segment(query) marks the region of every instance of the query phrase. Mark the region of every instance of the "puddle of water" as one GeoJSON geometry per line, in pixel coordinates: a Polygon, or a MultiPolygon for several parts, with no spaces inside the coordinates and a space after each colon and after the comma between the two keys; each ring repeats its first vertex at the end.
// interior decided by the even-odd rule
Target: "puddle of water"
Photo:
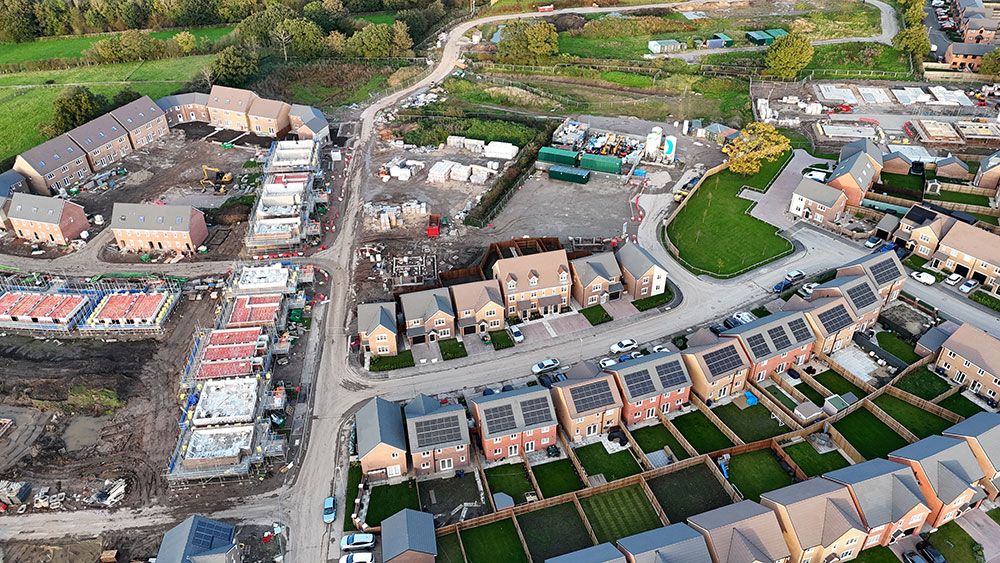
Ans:
{"type": "Polygon", "coordinates": [[[101,428],[110,417],[99,417],[77,416],[72,419],[68,425],[62,437],[65,443],[67,451],[75,451],[95,445],[99,441],[101,428]]]}

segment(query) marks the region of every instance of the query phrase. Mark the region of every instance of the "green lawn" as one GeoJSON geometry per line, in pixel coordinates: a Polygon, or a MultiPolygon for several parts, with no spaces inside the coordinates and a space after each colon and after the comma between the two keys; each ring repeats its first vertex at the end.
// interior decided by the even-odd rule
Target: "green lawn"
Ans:
{"type": "Polygon", "coordinates": [[[989,197],[984,195],[972,194],[941,190],[940,194],[925,194],[924,197],[929,200],[944,201],[989,207],[989,197]]]}
{"type": "Polygon", "coordinates": [[[946,380],[939,376],[929,369],[918,369],[905,376],[895,383],[895,386],[916,396],[929,401],[949,390],[951,387],[946,380]]]}
{"type": "Polygon", "coordinates": [[[751,202],[735,196],[746,185],[761,190],[765,190],[792,153],[788,153],[774,162],[764,162],[760,172],[746,178],[726,170],[705,179],[696,192],[690,196],[685,207],[666,228],[670,240],[677,248],[681,258],[694,268],[710,275],[729,276],[754,264],[775,259],[792,251],[792,244],[778,236],[774,227],[747,214],[751,202]]]}
{"type": "Polygon", "coordinates": [[[834,423],[834,427],[848,440],[863,457],[869,460],[885,456],[892,451],[907,445],[907,441],[879,420],[871,412],[864,408],[860,408],[844,418],[834,423]]]}
{"type": "Polygon", "coordinates": [[[853,560],[856,563],[898,563],[899,560],[889,547],[879,546],[875,546],[861,551],[853,560]]]}
{"type": "Polygon", "coordinates": [[[411,350],[400,350],[396,356],[375,356],[370,359],[369,371],[385,371],[407,367],[411,367],[415,365],[411,350]]]}
{"type": "Polygon", "coordinates": [[[779,402],[789,409],[793,411],[798,405],[795,400],[788,396],[781,388],[773,384],[768,386],[764,387],[773,400],[779,402]]]}
{"type": "Polygon", "coordinates": [[[974,216],[981,221],[993,225],[1000,225],[1000,218],[994,216],[977,213],[970,213],[974,216]]]}
{"type": "Polygon", "coordinates": [[[533,561],[541,561],[592,546],[592,540],[574,503],[568,502],[517,516],[517,521],[533,561]]]}
{"type": "Polygon", "coordinates": [[[1000,525],[1000,508],[995,508],[987,511],[987,515],[996,522],[1000,525]]]}
{"type": "Polygon", "coordinates": [[[788,446],[782,448],[809,477],[819,475],[848,466],[849,462],[839,451],[835,451],[819,454],[808,440],[788,446]]]}
{"type": "Polygon", "coordinates": [[[833,393],[840,395],[844,395],[848,393],[854,393],[859,400],[867,395],[865,391],[832,370],[828,370],[814,377],[814,379],[833,393]]]}
{"type": "Polygon", "coordinates": [[[629,451],[625,450],[609,455],[601,442],[575,449],[575,453],[588,476],[603,474],[605,479],[609,482],[638,473],[642,470],[629,451]]]}
{"type": "Polygon", "coordinates": [[[736,455],[731,457],[728,469],[729,480],[743,494],[744,498],[758,502],[761,494],[773,490],[792,484],[793,478],[784,471],[779,462],[769,449],[763,449],[736,455]]]}
{"type": "Polygon", "coordinates": [[[394,485],[380,485],[372,488],[367,512],[364,521],[370,526],[379,526],[383,520],[405,508],[409,508],[420,511],[420,505],[416,482],[411,479],[402,483],[394,485]]]}
{"type": "Polygon", "coordinates": [[[777,419],[771,418],[771,411],[761,404],[754,405],[741,409],[733,402],[714,408],[713,412],[746,443],[767,439],[781,434],[790,430],[787,426],[779,424],[777,419]]]}
{"type": "Polygon", "coordinates": [[[992,295],[982,291],[976,291],[969,295],[970,299],[987,307],[996,311],[1000,312],[1000,299],[992,295]]]}
{"type": "Polygon", "coordinates": [[[599,304],[593,306],[581,309],[580,312],[592,326],[608,322],[613,320],[610,314],[599,304]]]}
{"type": "Polygon", "coordinates": [[[444,340],[439,340],[438,344],[443,360],[448,360],[466,357],[467,353],[464,343],[459,341],[456,339],[448,339],[444,340]]]}
{"type": "Polygon", "coordinates": [[[373,24],[383,24],[392,25],[395,21],[396,13],[371,13],[367,14],[360,14],[356,15],[351,19],[357,20],[361,20],[369,22],[373,24]]]}
{"type": "Polygon", "coordinates": [[[618,539],[663,526],[655,510],[640,485],[636,484],[587,497],[579,500],[599,543],[612,542],[618,539]]]}
{"type": "Polygon", "coordinates": [[[667,285],[664,292],[658,295],[639,299],[632,302],[633,306],[639,311],[643,311],[666,304],[673,298],[673,291],[669,285],[667,285]]]}
{"type": "MultiPolygon", "coordinates": [[[[16,63],[45,60],[59,58],[78,58],[82,56],[82,52],[101,39],[106,38],[111,34],[88,37],[76,37],[40,40],[24,43],[0,43],[0,63],[16,63]]],[[[198,39],[207,38],[213,41],[231,32],[234,28],[229,26],[206,28],[189,30],[198,39]]],[[[169,39],[183,30],[173,30],[171,31],[156,31],[149,33],[152,37],[163,40],[169,39]]]]}
{"type": "Polygon", "coordinates": [[[974,540],[953,520],[938,528],[936,532],[930,534],[928,540],[944,557],[950,563],[976,563],[981,560],[975,556],[974,551],[983,548],[974,540]]]}
{"type": "Polygon", "coordinates": [[[953,425],[953,423],[896,397],[886,394],[882,394],[873,401],[879,407],[919,438],[924,438],[941,432],[953,425]]]}
{"type": "Polygon", "coordinates": [[[923,177],[911,174],[898,174],[882,172],[880,176],[883,184],[912,191],[919,195],[923,192],[924,186],[923,177]]]}
{"type": "Polygon", "coordinates": [[[708,466],[702,463],[648,480],[649,486],[664,512],[670,522],[682,522],[690,516],[729,504],[732,500],[708,466]]]}
{"type": "Polygon", "coordinates": [[[525,493],[534,491],[525,469],[521,463],[513,463],[491,467],[485,470],[486,475],[490,490],[494,494],[502,492],[511,496],[516,504],[521,504],[525,502],[525,493]]]}
{"type": "Polygon", "coordinates": [[[146,81],[173,81],[178,83],[178,88],[185,81],[195,76],[199,70],[214,61],[215,55],[200,55],[196,56],[164,59],[148,61],[88,66],[69,69],[34,71],[0,75],[0,86],[41,85],[49,83],[56,84],[121,81],[141,82],[146,81]]]}
{"type": "Polygon", "coordinates": [[[821,393],[804,381],[801,381],[794,387],[800,392],[808,398],[814,405],[822,407],[825,401],[825,399],[821,393]]]}
{"type": "Polygon", "coordinates": [[[914,350],[914,346],[893,333],[883,331],[878,333],[876,337],[879,346],[908,364],[913,364],[922,358],[914,350]]]}
{"type": "Polygon", "coordinates": [[[464,563],[464,559],[458,537],[456,533],[452,533],[444,536],[439,536],[436,538],[437,550],[437,555],[435,559],[436,563],[464,563]]]}
{"type": "Polygon", "coordinates": [[[670,432],[667,427],[661,424],[656,424],[632,431],[631,433],[636,442],[642,450],[646,453],[662,450],[664,446],[669,446],[670,450],[678,461],[691,457],[676,438],[670,432]]]}
{"type": "Polygon", "coordinates": [[[940,401],[938,405],[964,417],[969,417],[984,411],[977,404],[965,397],[959,392],[940,401]]]}
{"type": "Polygon", "coordinates": [[[350,515],[353,513],[355,500],[357,498],[358,486],[361,482],[363,475],[362,469],[360,463],[351,463],[348,469],[347,484],[344,501],[340,509],[344,512],[344,531],[353,531],[357,529],[354,525],[350,515]]]}
{"type": "Polygon", "coordinates": [[[489,331],[491,343],[495,350],[500,350],[513,347],[514,343],[508,332],[505,330],[496,330],[494,331],[489,331]]]}
{"type": "Polygon", "coordinates": [[[460,531],[462,543],[469,563],[489,563],[500,561],[515,563],[519,562],[528,563],[528,559],[517,533],[513,520],[507,519],[460,531]]]}
{"type": "Polygon", "coordinates": [[[538,484],[540,491],[545,498],[551,498],[563,494],[579,490],[585,488],[572,463],[569,459],[562,459],[533,466],[532,471],[538,484]]]}
{"type": "Polygon", "coordinates": [[[699,410],[695,410],[675,418],[671,421],[697,452],[703,454],[734,446],[733,442],[699,410]]]}

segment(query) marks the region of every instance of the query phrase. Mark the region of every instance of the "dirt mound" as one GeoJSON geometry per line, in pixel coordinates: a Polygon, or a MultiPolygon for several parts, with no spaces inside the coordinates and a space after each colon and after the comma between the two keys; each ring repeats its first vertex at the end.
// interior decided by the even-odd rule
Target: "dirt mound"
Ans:
{"type": "Polygon", "coordinates": [[[505,97],[515,102],[519,105],[538,105],[544,107],[552,106],[552,101],[543,97],[518,87],[510,86],[498,86],[485,89],[485,92],[496,97],[505,97]]]}

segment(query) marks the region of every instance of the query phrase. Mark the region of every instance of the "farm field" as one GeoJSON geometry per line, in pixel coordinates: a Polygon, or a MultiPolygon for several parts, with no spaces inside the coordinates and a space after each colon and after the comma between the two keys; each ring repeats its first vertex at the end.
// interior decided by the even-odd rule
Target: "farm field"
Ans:
{"type": "MultiPolygon", "coordinates": [[[[15,63],[62,58],[78,58],[82,56],[82,52],[100,40],[114,34],[107,34],[93,37],[78,37],[51,39],[44,39],[23,43],[0,43],[0,63],[15,63]]],[[[206,39],[214,41],[234,30],[234,26],[220,26],[188,30],[199,40],[206,39]]],[[[153,31],[149,33],[152,37],[163,40],[171,38],[184,30],[172,30],[170,31],[153,31]]]]}
{"type": "Polygon", "coordinates": [[[635,484],[584,498],[579,501],[590,523],[599,543],[613,542],[617,539],[660,527],[663,525],[645,493],[639,484],[635,484]]]}

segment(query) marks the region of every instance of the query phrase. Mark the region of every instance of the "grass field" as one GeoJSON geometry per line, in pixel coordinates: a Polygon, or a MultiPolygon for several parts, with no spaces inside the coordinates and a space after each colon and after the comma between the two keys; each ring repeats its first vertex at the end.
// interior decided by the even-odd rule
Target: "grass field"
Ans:
{"type": "Polygon", "coordinates": [[[937,531],[931,534],[928,540],[944,557],[950,563],[976,563],[983,559],[977,559],[974,553],[975,548],[981,549],[980,545],[974,540],[956,523],[952,521],[939,527],[937,531]]]}
{"type": "Polygon", "coordinates": [[[592,326],[601,324],[613,320],[611,315],[599,304],[593,306],[584,308],[579,311],[592,326]]]}
{"type": "Polygon", "coordinates": [[[663,526],[656,512],[642,488],[636,484],[588,497],[579,501],[599,542],[613,542],[618,539],[663,526]]]}
{"type": "Polygon", "coordinates": [[[746,214],[752,202],[736,197],[745,185],[761,190],[765,189],[790,157],[790,152],[773,162],[764,162],[759,173],[745,178],[726,169],[705,179],[696,192],[690,196],[685,207],[667,227],[666,232],[672,244],[677,248],[681,258],[691,267],[716,276],[732,275],[754,264],[775,259],[792,250],[792,244],[777,235],[775,227],[746,214]]]}
{"type": "Polygon", "coordinates": [[[908,364],[913,364],[922,358],[914,350],[914,346],[906,342],[894,333],[887,332],[883,331],[878,333],[876,337],[879,346],[908,364]]]}
{"type": "Polygon", "coordinates": [[[714,413],[732,430],[744,441],[748,443],[773,437],[788,431],[788,426],[779,425],[778,420],[771,418],[771,413],[764,405],[759,404],[741,409],[733,402],[713,409],[714,413]]]}
{"type": "Polygon", "coordinates": [[[983,411],[983,409],[960,393],[957,393],[944,399],[936,404],[964,417],[968,417],[983,411]]]}
{"type": "Polygon", "coordinates": [[[904,377],[895,383],[895,386],[916,396],[929,401],[947,391],[951,388],[947,381],[928,369],[918,369],[904,377]]]}
{"type": "Polygon", "coordinates": [[[590,536],[576,507],[571,501],[561,504],[517,516],[518,523],[533,561],[541,561],[593,545],[590,536]]]}
{"type": "Polygon", "coordinates": [[[825,399],[822,394],[807,383],[802,381],[794,387],[805,395],[814,405],[822,407],[825,401],[825,399]]]}
{"type": "Polygon", "coordinates": [[[485,470],[486,475],[490,490],[494,494],[500,492],[510,495],[516,504],[525,503],[525,493],[534,491],[525,469],[521,463],[512,463],[492,467],[485,470]]]}
{"type": "Polygon", "coordinates": [[[437,555],[435,559],[436,563],[464,563],[464,559],[458,537],[456,533],[452,533],[444,536],[439,536],[436,538],[437,550],[437,555]]]}
{"type": "Polygon", "coordinates": [[[833,393],[840,395],[844,395],[848,393],[854,393],[857,398],[864,398],[867,394],[865,391],[832,370],[827,371],[815,376],[814,379],[833,393]]]}
{"type": "Polygon", "coordinates": [[[540,491],[545,498],[549,498],[582,489],[584,486],[573,465],[569,459],[562,459],[531,467],[532,471],[538,484],[540,491]]]}
{"type": "Polygon", "coordinates": [[[814,55],[806,70],[817,69],[857,70],[859,69],[898,72],[910,72],[910,66],[906,55],[903,51],[887,45],[868,43],[843,43],[845,44],[819,45],[814,47],[814,55]]]}
{"type": "Polygon", "coordinates": [[[392,25],[395,21],[396,13],[370,13],[368,14],[360,14],[353,17],[354,20],[361,20],[369,22],[373,24],[381,24],[392,25]]]}
{"type": "MultiPolygon", "coordinates": [[[[0,43],[0,63],[14,63],[61,58],[78,58],[82,56],[82,52],[92,46],[96,42],[109,36],[111,34],[98,36],[49,39],[17,44],[9,43],[0,43]]],[[[213,41],[231,32],[234,28],[229,26],[206,28],[189,30],[197,39],[207,38],[213,41]]],[[[171,31],[155,31],[150,33],[151,37],[166,40],[181,32],[181,29],[171,31]]]]}
{"type": "Polygon", "coordinates": [[[735,445],[698,409],[675,418],[671,421],[697,452],[703,454],[708,453],[735,445]]]}
{"type": "Polygon", "coordinates": [[[876,398],[873,402],[893,418],[921,439],[941,432],[950,427],[953,423],[896,397],[887,394],[883,394],[876,398]]]}
{"type": "Polygon", "coordinates": [[[989,205],[989,197],[984,195],[963,193],[943,190],[938,194],[925,194],[925,199],[943,201],[988,207],[989,205]]]}
{"type": "Polygon", "coordinates": [[[493,523],[460,531],[462,541],[469,563],[491,563],[497,561],[504,561],[514,563],[529,563],[521,543],[512,519],[505,519],[493,523]]]}
{"type": "Polygon", "coordinates": [[[625,450],[612,454],[608,454],[602,443],[597,443],[575,449],[575,453],[588,476],[603,474],[608,482],[638,473],[642,470],[629,451],[625,450]]]}
{"type": "Polygon", "coordinates": [[[885,456],[890,452],[906,445],[907,441],[879,420],[871,412],[864,408],[860,408],[844,418],[834,423],[834,427],[853,445],[862,456],[868,460],[885,456]]]}
{"type": "Polygon", "coordinates": [[[856,563],[898,563],[899,560],[889,547],[879,546],[875,546],[861,551],[853,561],[856,563]]]}
{"type": "Polygon", "coordinates": [[[420,505],[416,482],[411,480],[399,484],[374,486],[371,490],[368,509],[364,521],[368,526],[379,526],[383,520],[405,508],[410,508],[414,510],[420,510],[420,505]]]}
{"type": "Polygon", "coordinates": [[[731,456],[728,470],[730,482],[734,484],[742,493],[745,498],[757,502],[761,494],[773,490],[789,485],[794,479],[783,470],[777,458],[772,454],[770,449],[764,449],[731,456]]]}
{"type": "Polygon", "coordinates": [[[691,457],[676,438],[670,432],[667,427],[661,424],[655,424],[655,425],[644,427],[631,432],[633,437],[641,449],[646,453],[662,450],[664,446],[669,446],[669,449],[677,460],[681,460],[691,457]]]}
{"type": "Polygon", "coordinates": [[[670,522],[681,522],[690,516],[729,504],[732,500],[708,466],[702,463],[648,480],[648,484],[664,512],[670,522]]]}
{"type": "Polygon", "coordinates": [[[362,469],[360,463],[351,463],[348,469],[347,486],[343,505],[340,509],[345,511],[344,526],[344,531],[352,531],[356,529],[350,515],[354,510],[354,504],[357,497],[358,490],[358,486],[361,482],[363,475],[362,469]]]}
{"type": "Polygon", "coordinates": [[[808,440],[788,446],[782,448],[809,477],[823,474],[850,465],[847,459],[837,451],[828,452],[820,455],[808,440]]]}

